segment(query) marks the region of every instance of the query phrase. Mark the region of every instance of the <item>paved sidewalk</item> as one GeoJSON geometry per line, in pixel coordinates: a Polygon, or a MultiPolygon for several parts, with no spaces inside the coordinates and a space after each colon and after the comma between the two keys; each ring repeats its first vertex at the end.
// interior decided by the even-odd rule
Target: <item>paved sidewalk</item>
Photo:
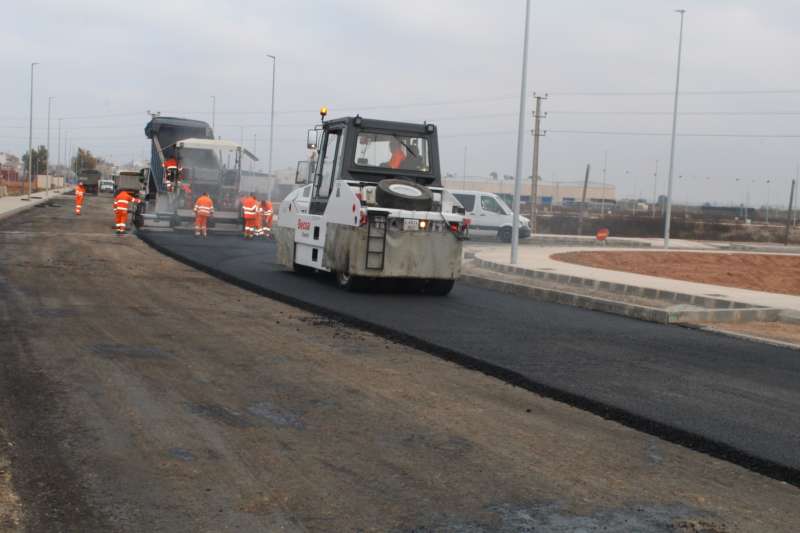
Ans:
{"type": "Polygon", "coordinates": [[[17,196],[10,196],[0,197],[0,220],[6,218],[33,206],[53,199],[67,192],[71,191],[74,187],[71,186],[60,189],[56,189],[50,190],[46,195],[44,191],[32,194],[29,202],[27,195],[17,196]]]}
{"type": "MultiPolygon", "coordinates": [[[[557,253],[584,251],[598,251],[597,247],[544,247],[522,246],[519,249],[519,260],[516,266],[532,270],[622,284],[701,296],[710,296],[760,306],[782,309],[800,312],[800,296],[796,296],[734,288],[716,285],[691,282],[596,268],[556,261],[550,257],[557,253]]],[[[472,252],[480,259],[506,265],[510,264],[510,247],[506,245],[484,246],[469,246],[467,251],[472,252]]],[[[614,251],[626,251],[621,248],[615,248],[614,251]]],[[[640,247],[629,251],[641,251],[640,247]]],[[[656,248],[647,251],[661,251],[656,248]]]]}

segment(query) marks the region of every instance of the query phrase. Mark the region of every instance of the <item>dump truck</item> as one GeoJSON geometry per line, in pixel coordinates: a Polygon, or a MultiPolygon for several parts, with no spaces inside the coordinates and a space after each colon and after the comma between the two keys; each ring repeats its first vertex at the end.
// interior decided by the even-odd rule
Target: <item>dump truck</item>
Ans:
{"type": "Polygon", "coordinates": [[[151,140],[151,163],[143,191],[143,200],[138,209],[133,222],[140,228],[169,228],[175,230],[192,229],[195,216],[193,209],[195,199],[206,191],[211,197],[215,206],[214,215],[209,222],[210,232],[239,231],[241,226],[241,215],[239,211],[239,189],[243,158],[249,158],[257,162],[256,157],[243,147],[231,141],[215,140],[213,132],[206,122],[181,118],[157,116],[146,125],[145,133],[151,140]]]}
{"type": "Polygon", "coordinates": [[[323,123],[309,132],[307,146],[312,152],[311,163],[298,168],[297,181],[304,183],[309,175],[311,183],[294,191],[282,201],[274,233],[279,263],[290,270],[310,269],[335,273],[337,282],[343,289],[354,290],[368,289],[387,277],[411,289],[436,295],[448,295],[460,275],[463,241],[468,238],[469,220],[457,199],[442,187],[436,127],[432,124],[417,124],[368,119],[357,116],[325,121],[322,113],[323,123]]]}
{"type": "Polygon", "coordinates": [[[114,187],[114,193],[125,190],[138,195],[143,195],[146,181],[149,176],[149,169],[142,169],[139,171],[121,171],[115,176],[114,187]]]}
{"type": "Polygon", "coordinates": [[[95,169],[81,169],[78,174],[78,179],[83,182],[87,193],[97,195],[99,191],[99,182],[102,177],[102,173],[95,169]]]}

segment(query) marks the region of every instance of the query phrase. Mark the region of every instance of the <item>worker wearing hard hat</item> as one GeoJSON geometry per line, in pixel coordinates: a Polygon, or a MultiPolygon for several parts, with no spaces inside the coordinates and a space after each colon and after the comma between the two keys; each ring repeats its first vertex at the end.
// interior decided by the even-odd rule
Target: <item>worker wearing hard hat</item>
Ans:
{"type": "Polygon", "coordinates": [[[197,198],[194,207],[194,211],[196,215],[195,224],[195,236],[198,237],[202,235],[204,238],[207,237],[208,218],[213,216],[214,210],[213,202],[207,192],[203,192],[201,196],[197,198]]]}
{"type": "Polygon", "coordinates": [[[140,199],[134,196],[127,190],[122,189],[114,198],[113,208],[115,215],[115,230],[118,235],[124,234],[127,230],[128,211],[135,203],[140,203],[140,199]]]}
{"type": "Polygon", "coordinates": [[[75,189],[75,214],[80,217],[86,189],[82,181],[79,181],[75,189]]]}
{"type": "Polygon", "coordinates": [[[250,194],[242,200],[241,204],[244,221],[244,239],[251,239],[255,237],[257,228],[257,222],[259,215],[259,207],[258,202],[252,194],[250,194]]]}

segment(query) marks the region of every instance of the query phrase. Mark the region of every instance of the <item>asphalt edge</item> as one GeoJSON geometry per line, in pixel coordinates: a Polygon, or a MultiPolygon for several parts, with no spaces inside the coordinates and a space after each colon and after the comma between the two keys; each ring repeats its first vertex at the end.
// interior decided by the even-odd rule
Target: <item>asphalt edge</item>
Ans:
{"type": "Polygon", "coordinates": [[[181,263],[238,287],[295,307],[336,320],[346,325],[358,328],[406,346],[426,352],[467,369],[474,370],[552,400],[558,401],[637,431],[643,432],[677,445],[720,459],[765,476],[800,488],[800,470],[769,460],[760,458],[730,445],[675,427],[648,419],[620,408],[538,382],[516,372],[471,356],[410,335],[314,304],[257,285],[183,256],[149,239],[145,232],[136,231],[137,237],[154,250],[181,263]]]}

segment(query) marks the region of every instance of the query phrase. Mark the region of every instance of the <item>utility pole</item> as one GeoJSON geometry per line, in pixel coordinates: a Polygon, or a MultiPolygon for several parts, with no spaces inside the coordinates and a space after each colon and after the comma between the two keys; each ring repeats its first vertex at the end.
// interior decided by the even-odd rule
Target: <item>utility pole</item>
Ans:
{"type": "Polygon", "coordinates": [[[653,201],[652,218],[655,218],[656,212],[656,208],[658,199],[657,194],[657,183],[658,171],[659,161],[656,159],[654,175],[653,196],[653,201]]]}
{"type": "Polygon", "coordinates": [[[771,180],[767,178],[766,182],[767,186],[767,191],[766,212],[766,224],[769,225],[769,211],[770,205],[769,207],[770,197],[770,186],[771,180]]]}
{"type": "Polygon", "coordinates": [[[664,245],[665,249],[669,248],[672,201],[673,177],[675,153],[675,145],[677,121],[678,100],[679,96],[682,47],[682,40],[685,9],[676,10],[680,15],[680,27],[677,64],[676,85],[674,99],[670,155],[667,196],[664,232],[664,245]]]}
{"type": "Polygon", "coordinates": [[[61,155],[61,128],[62,120],[60,117],[58,120],[57,148],[57,167],[60,167],[61,155]]]}
{"type": "Polygon", "coordinates": [[[540,132],[540,119],[547,116],[541,114],[541,100],[548,98],[547,92],[544,96],[537,96],[534,92],[535,102],[533,139],[533,152],[531,193],[530,198],[530,216],[531,230],[534,235],[537,231],[536,215],[538,198],[538,179],[539,157],[539,138],[542,134],[540,132]]]}
{"type": "MultiPolygon", "coordinates": [[[[794,186],[794,193],[796,196],[797,192],[797,183],[795,182],[800,182],[800,164],[798,164],[796,168],[796,177],[794,182],[793,180],[794,186]]],[[[797,226],[797,217],[796,212],[795,212],[792,218],[793,218],[793,223],[792,221],[793,226],[797,226]]]]}
{"type": "Polygon", "coordinates": [[[578,230],[578,236],[582,235],[583,223],[584,216],[586,211],[586,200],[588,184],[590,172],[590,164],[587,164],[586,167],[584,184],[583,187],[581,204],[579,213],[578,230]]]}
{"type": "MultiPolygon", "coordinates": [[[[70,162],[68,156],[69,152],[69,148],[68,131],[65,131],[64,138],[65,136],[64,142],[64,147],[63,145],[64,154],[65,166],[68,170],[70,167],[70,162]]],[[[65,172],[65,179],[68,175],[67,171],[65,172]]]]}
{"type": "Polygon", "coordinates": [[[49,158],[51,153],[50,138],[51,114],[51,107],[52,101],[54,97],[50,96],[48,99],[47,129],[46,147],[47,151],[47,157],[45,163],[45,174],[49,174],[49,158]]]}
{"type": "Polygon", "coordinates": [[[522,173],[522,166],[523,144],[525,120],[525,107],[527,88],[527,70],[529,41],[530,11],[530,0],[526,0],[525,20],[521,80],[521,86],[519,106],[517,143],[513,209],[512,228],[511,256],[510,260],[511,264],[517,264],[518,260],[519,230],[520,200],[522,173]]]}
{"type": "Polygon", "coordinates": [[[792,222],[793,214],[793,208],[796,180],[792,179],[792,184],[790,190],[790,194],[788,207],[787,214],[785,230],[784,241],[785,246],[788,246],[789,242],[790,227],[792,222]]]}
{"type": "Polygon", "coordinates": [[[47,129],[46,148],[47,152],[47,156],[45,160],[45,170],[44,174],[46,175],[45,198],[49,197],[50,180],[49,176],[50,174],[49,163],[49,159],[51,155],[50,137],[51,115],[51,104],[54,97],[50,96],[48,99],[47,129]]]}
{"type": "Polygon", "coordinates": [[[39,63],[33,62],[31,65],[30,96],[29,130],[28,171],[28,192],[27,199],[29,202],[31,198],[32,178],[33,165],[32,138],[33,110],[33,93],[34,67],[39,63]]]}
{"type": "Polygon", "coordinates": [[[601,218],[604,218],[605,214],[606,187],[606,180],[607,166],[608,152],[607,149],[604,153],[604,160],[602,172],[602,186],[601,209],[601,218]]]}
{"type": "Polygon", "coordinates": [[[462,174],[463,188],[466,189],[466,178],[467,156],[467,147],[465,144],[464,148],[463,161],[462,174]]]}

